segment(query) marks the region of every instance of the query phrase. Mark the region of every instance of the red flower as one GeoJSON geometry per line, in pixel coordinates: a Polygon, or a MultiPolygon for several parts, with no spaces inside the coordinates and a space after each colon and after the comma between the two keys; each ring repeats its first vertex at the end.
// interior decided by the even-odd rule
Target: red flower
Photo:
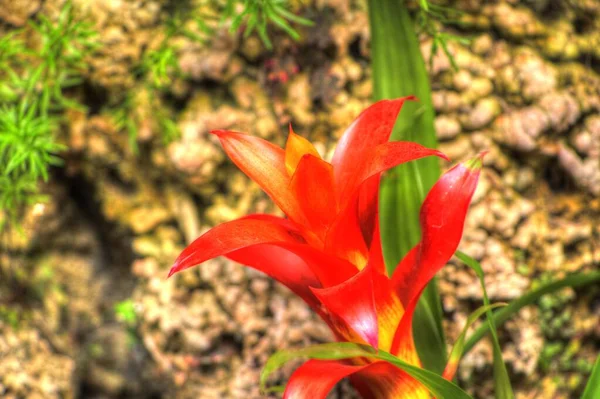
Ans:
{"type": "MultiPolygon", "coordinates": [[[[412,98],[379,101],[361,113],[344,134],[337,147],[331,163],[322,160],[312,145],[291,130],[284,150],[256,137],[228,131],[215,131],[228,155],[239,168],[260,185],[286,215],[287,219],[266,215],[252,215],[214,227],[196,240],[178,257],[168,276],[220,255],[264,272],[287,286],[309,304],[331,328],[338,340],[364,343],[388,351],[413,364],[420,364],[412,338],[412,314],[422,290],[433,276],[453,255],[461,238],[465,215],[477,183],[481,163],[477,160],[468,165],[457,165],[442,176],[425,199],[421,211],[422,240],[401,262],[391,279],[387,276],[383,260],[378,223],[378,195],[380,174],[388,169],[405,162],[432,155],[447,159],[442,153],[411,142],[387,142],[404,101],[412,98]]],[[[313,360],[306,363],[293,374],[284,397],[324,398],[332,386],[343,377],[350,376],[354,385],[365,397],[397,398],[407,394],[428,397],[426,389],[393,365],[357,359],[354,363],[313,360]]]]}

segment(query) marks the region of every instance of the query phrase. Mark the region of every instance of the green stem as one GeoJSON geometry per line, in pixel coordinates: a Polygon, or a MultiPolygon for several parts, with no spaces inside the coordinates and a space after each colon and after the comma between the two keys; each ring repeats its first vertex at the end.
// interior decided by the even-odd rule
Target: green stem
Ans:
{"type": "MultiPolygon", "coordinates": [[[[594,271],[595,272],[573,274],[560,280],[547,283],[515,300],[505,307],[493,313],[493,321],[496,326],[499,326],[524,307],[536,301],[541,297],[567,287],[576,288],[582,287],[594,283],[600,283],[600,271],[594,271]]],[[[464,355],[470,350],[485,336],[490,332],[487,324],[482,324],[469,338],[465,344],[464,355]]]]}

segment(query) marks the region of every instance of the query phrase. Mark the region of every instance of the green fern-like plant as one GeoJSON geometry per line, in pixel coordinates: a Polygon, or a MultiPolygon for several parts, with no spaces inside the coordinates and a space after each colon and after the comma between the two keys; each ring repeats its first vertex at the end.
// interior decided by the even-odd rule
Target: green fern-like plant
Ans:
{"type": "Polygon", "coordinates": [[[226,6],[222,15],[222,21],[231,21],[230,30],[233,33],[243,27],[245,37],[250,36],[255,30],[263,42],[268,49],[272,49],[272,43],[268,35],[267,28],[271,24],[282,30],[295,40],[299,40],[300,36],[296,30],[291,25],[291,23],[306,26],[312,26],[313,22],[305,18],[296,15],[287,9],[288,2],[285,0],[227,0],[226,6]],[[243,9],[238,14],[238,8],[243,9]]]}
{"type": "Polygon", "coordinates": [[[86,67],[85,58],[98,47],[94,39],[96,34],[88,23],[76,20],[71,3],[67,1],[55,21],[41,14],[25,28],[11,32],[0,39],[0,216],[4,215],[0,232],[7,222],[16,223],[24,206],[44,199],[39,192],[39,181],[48,181],[50,167],[61,163],[58,154],[66,148],[57,140],[57,126],[63,110],[67,108],[85,109],[82,105],[64,95],[64,89],[81,83],[81,73],[86,67]],[[37,47],[27,47],[21,38],[29,30],[33,31],[32,42],[37,43],[37,47]]]}

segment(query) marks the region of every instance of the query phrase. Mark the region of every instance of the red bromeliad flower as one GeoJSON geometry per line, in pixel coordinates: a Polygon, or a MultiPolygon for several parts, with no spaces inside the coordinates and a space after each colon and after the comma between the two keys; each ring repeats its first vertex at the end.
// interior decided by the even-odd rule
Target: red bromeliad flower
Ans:
{"type": "MultiPolygon", "coordinates": [[[[189,245],[177,259],[168,276],[221,255],[263,272],[287,286],[309,304],[330,327],[338,340],[370,345],[389,352],[414,365],[420,365],[412,335],[412,316],[421,292],[434,275],[453,255],[461,239],[465,216],[479,177],[480,159],[456,166],[445,173],[430,191],[422,206],[420,216],[422,239],[400,263],[391,278],[386,273],[381,246],[378,217],[378,197],[380,176],[385,170],[405,162],[433,155],[448,159],[441,153],[412,142],[387,142],[403,103],[411,98],[379,101],[361,113],[344,134],[337,147],[331,163],[322,160],[312,144],[290,130],[285,150],[258,138],[230,131],[214,131],[232,161],[262,188],[287,215],[286,219],[268,215],[251,215],[214,227],[189,245]]],[[[288,384],[284,398],[323,398],[340,379],[347,377],[365,398],[409,398],[429,397],[428,391],[419,383],[390,363],[360,359],[349,361],[310,360],[295,371],[288,384]]],[[[449,364],[444,377],[452,378],[456,364],[449,364]]]]}

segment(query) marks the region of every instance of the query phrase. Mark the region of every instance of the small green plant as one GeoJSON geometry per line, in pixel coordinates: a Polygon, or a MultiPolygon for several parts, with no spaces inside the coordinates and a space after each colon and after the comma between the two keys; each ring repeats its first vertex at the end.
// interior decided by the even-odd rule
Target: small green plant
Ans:
{"type": "Polygon", "coordinates": [[[126,299],[126,300],[116,303],[114,307],[115,316],[117,320],[125,324],[127,329],[127,333],[128,345],[131,347],[139,342],[139,338],[137,332],[137,326],[138,320],[134,302],[130,299],[126,299]]]}
{"type": "MultiPolygon", "coordinates": [[[[177,50],[172,43],[176,37],[186,37],[196,42],[205,43],[214,31],[209,27],[208,22],[217,20],[211,15],[199,15],[186,7],[186,3],[179,3],[175,10],[171,10],[171,14],[164,23],[163,37],[159,44],[156,48],[147,48],[143,54],[140,62],[134,69],[136,77],[141,84],[147,98],[152,99],[158,99],[163,91],[167,89],[175,77],[182,76],[177,56],[177,50]],[[187,21],[192,21],[197,29],[193,30],[188,27],[187,21]]],[[[119,105],[109,111],[118,130],[125,131],[128,136],[129,146],[135,155],[139,151],[137,143],[139,122],[136,117],[135,112],[138,107],[135,94],[130,91],[126,93],[119,105]]],[[[154,120],[158,126],[158,131],[161,136],[162,143],[166,145],[174,140],[180,135],[167,106],[162,105],[152,107],[154,120]]]]}
{"type": "MultiPolygon", "coordinates": [[[[291,27],[290,23],[308,26],[313,25],[310,20],[295,15],[286,8],[287,0],[227,0],[223,8],[214,10],[214,13],[200,12],[186,1],[174,3],[172,7],[167,9],[169,15],[164,22],[163,37],[157,46],[146,49],[139,64],[135,68],[137,79],[147,92],[146,97],[152,99],[159,99],[162,92],[168,88],[174,78],[182,76],[178,61],[177,49],[173,44],[175,38],[184,37],[198,43],[206,43],[213,35],[217,26],[229,23],[229,30],[233,35],[240,29],[244,29],[244,38],[256,31],[267,48],[272,49],[272,44],[267,33],[268,24],[274,24],[286,32],[295,40],[299,39],[299,33],[291,27]]],[[[109,111],[118,129],[127,133],[131,150],[136,155],[139,151],[137,143],[139,122],[135,114],[137,107],[135,95],[130,92],[125,94],[119,105],[109,111]]],[[[163,144],[168,144],[179,137],[180,133],[168,107],[163,104],[152,105],[152,114],[163,144]]]]}
{"type": "Polygon", "coordinates": [[[223,13],[223,21],[231,20],[230,30],[233,34],[244,25],[244,36],[247,37],[256,31],[263,42],[268,49],[272,49],[272,45],[267,32],[267,28],[270,22],[277,26],[295,40],[299,40],[300,37],[298,33],[290,24],[290,22],[305,26],[312,26],[313,22],[305,18],[299,17],[286,9],[286,0],[227,0],[226,6],[223,13]],[[237,9],[240,4],[243,4],[241,13],[237,14],[237,9]]]}
{"type": "Polygon", "coordinates": [[[137,317],[135,309],[135,305],[131,299],[126,300],[122,301],[115,304],[114,309],[115,315],[118,320],[125,323],[130,326],[137,324],[137,317]]]}
{"type": "Polygon", "coordinates": [[[440,31],[438,27],[439,22],[445,24],[456,23],[462,12],[452,8],[433,4],[426,0],[419,0],[419,11],[417,15],[416,21],[419,27],[420,31],[425,33],[432,38],[431,52],[429,60],[431,70],[434,57],[440,49],[442,50],[449,60],[454,70],[458,70],[458,66],[452,54],[449,50],[448,45],[449,41],[454,41],[466,45],[470,44],[470,39],[445,32],[440,31]]]}
{"type": "Polygon", "coordinates": [[[82,105],[64,95],[64,90],[81,82],[81,71],[85,69],[85,59],[96,47],[94,40],[95,33],[88,24],[76,20],[71,3],[67,1],[55,22],[41,14],[26,29],[34,30],[38,48],[27,48],[21,38],[25,30],[12,31],[0,40],[0,211],[5,215],[2,227],[6,227],[6,221],[16,223],[24,206],[42,200],[38,186],[39,181],[47,181],[49,177],[49,167],[60,164],[59,154],[66,147],[59,143],[56,135],[61,113],[65,108],[83,109],[82,105]]]}
{"type": "Polygon", "coordinates": [[[19,329],[20,319],[19,314],[17,310],[8,307],[4,305],[0,305],[0,321],[1,321],[9,325],[13,329],[19,329]]]}

